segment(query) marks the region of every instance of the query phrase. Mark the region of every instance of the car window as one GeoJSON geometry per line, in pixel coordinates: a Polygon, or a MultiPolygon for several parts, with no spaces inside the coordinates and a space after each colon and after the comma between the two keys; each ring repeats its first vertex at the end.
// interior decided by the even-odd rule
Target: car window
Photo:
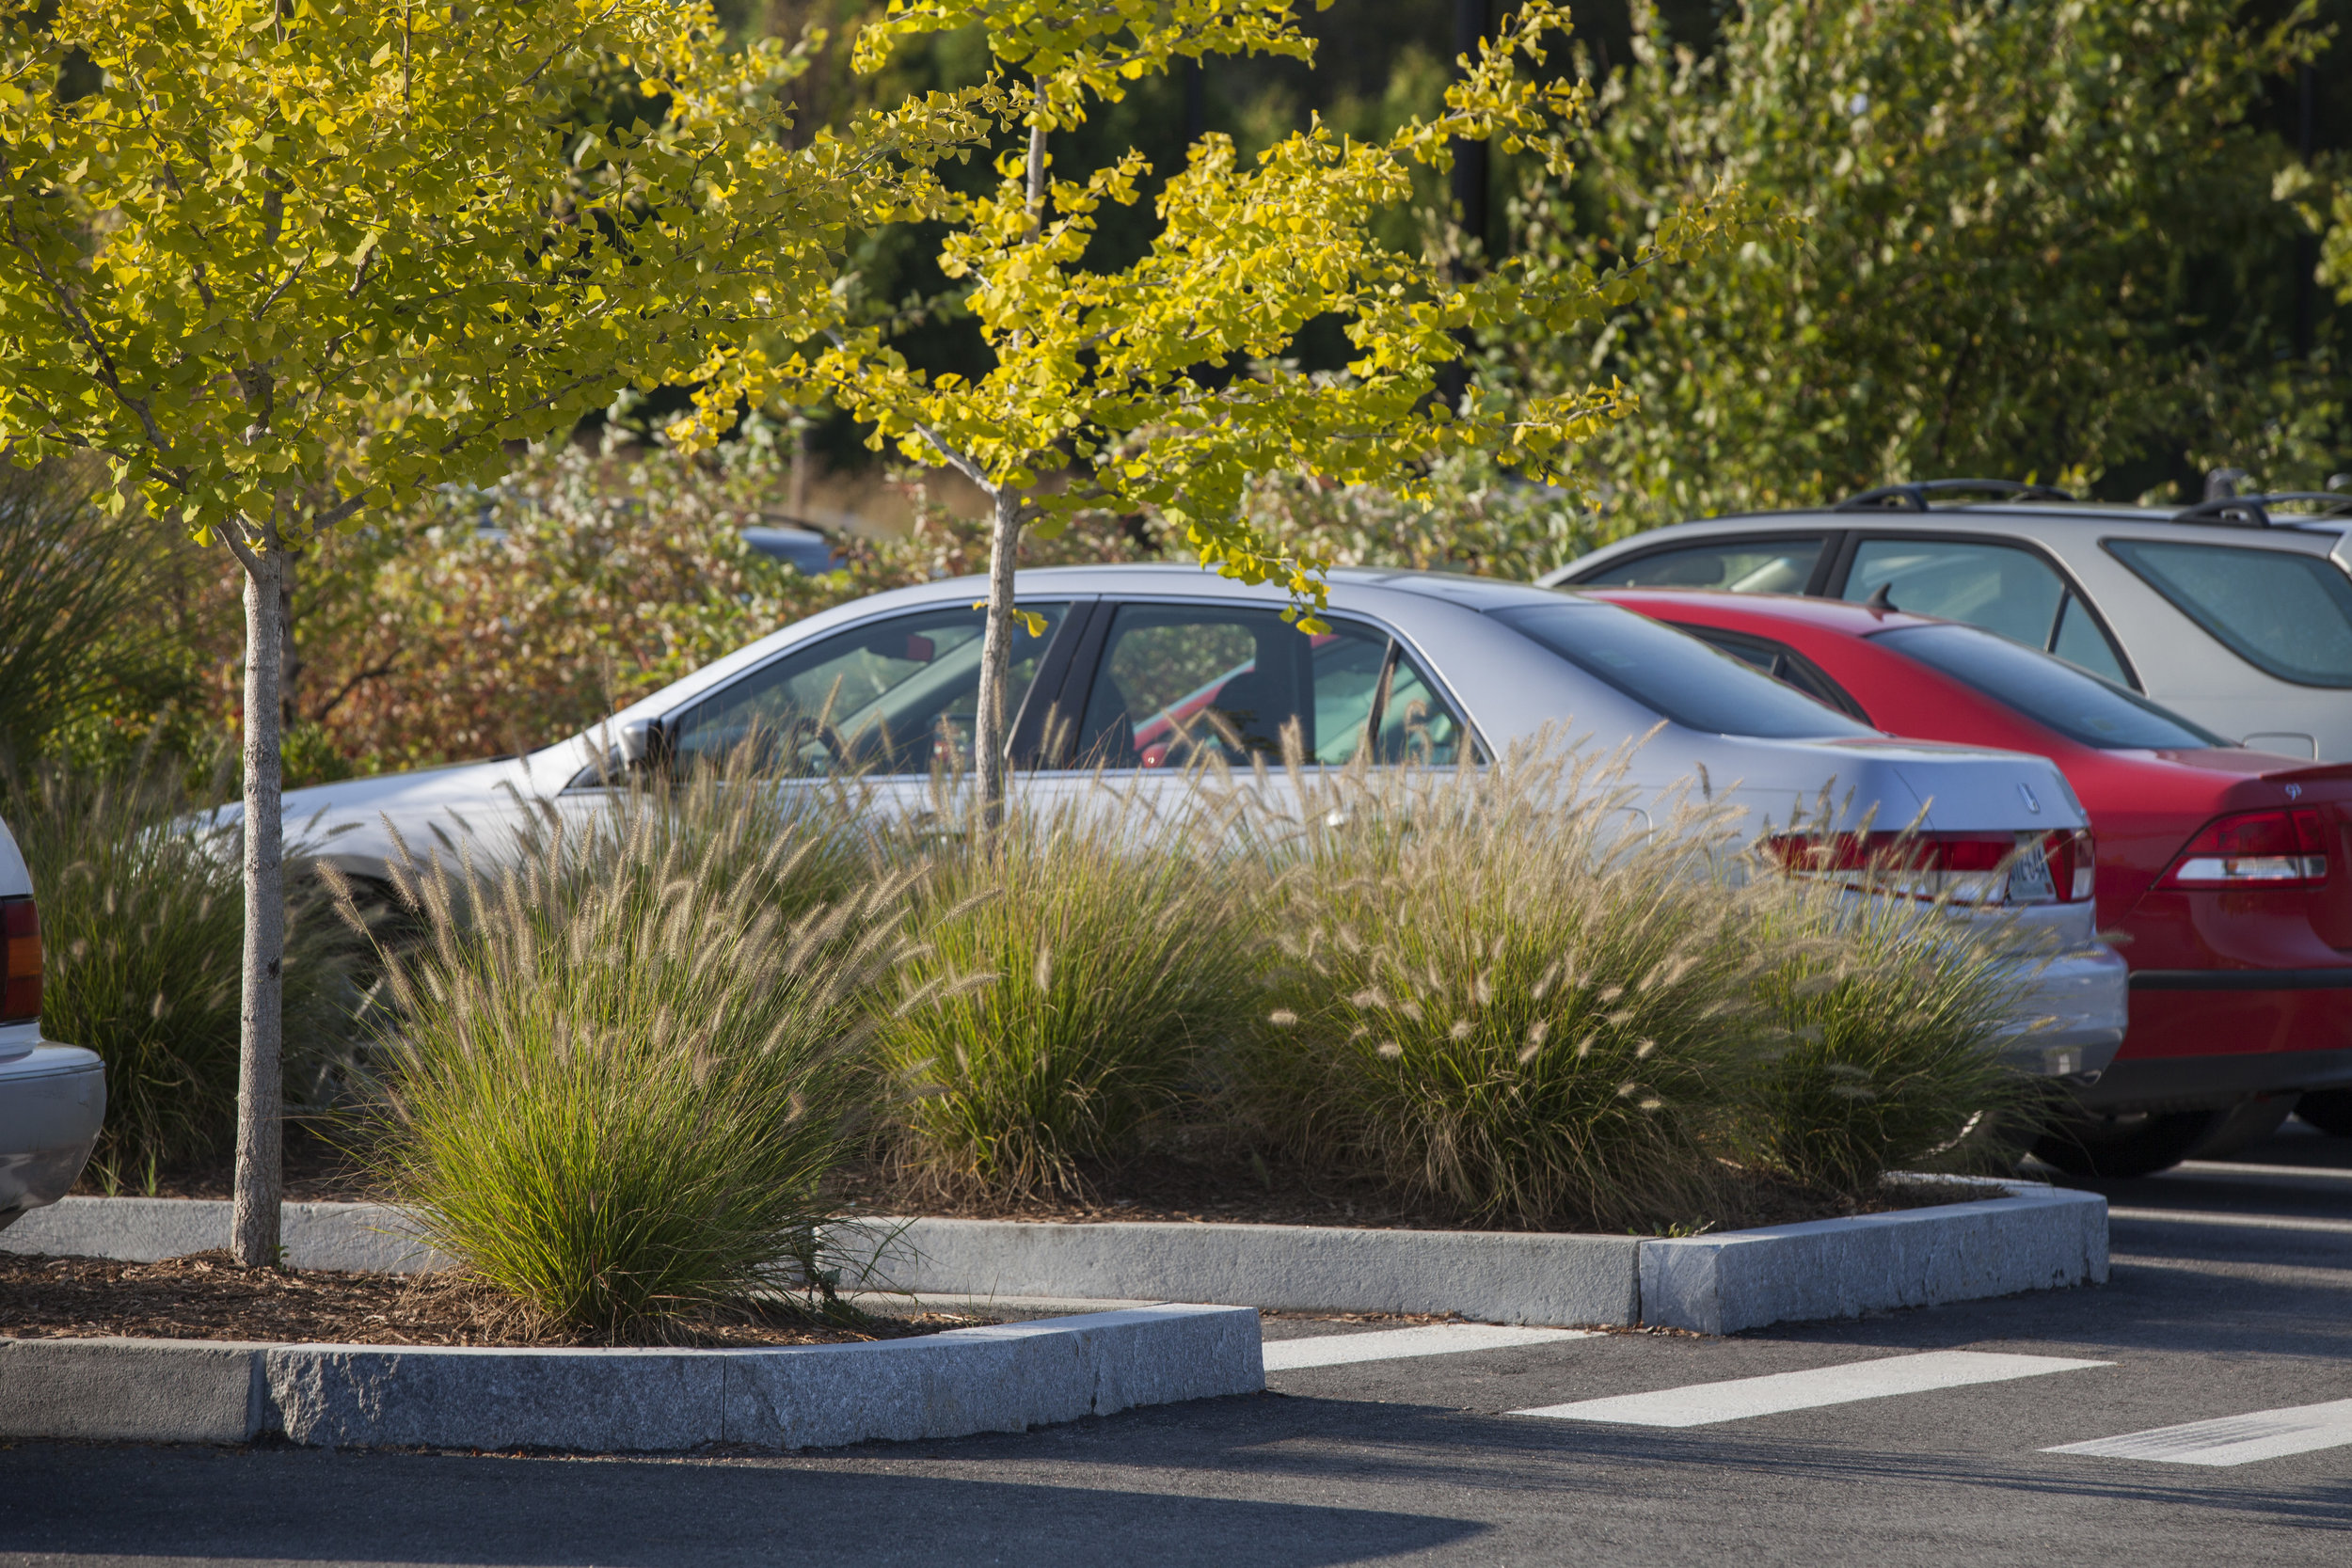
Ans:
{"type": "Polygon", "coordinates": [[[1462,722],[1408,660],[1392,659],[1391,640],[1384,631],[1344,618],[1326,616],[1330,631],[1304,635],[1274,610],[1252,608],[1130,603],[1117,608],[1093,673],[1078,731],[1078,761],[1088,767],[1160,768],[1184,766],[1205,749],[1236,765],[1257,757],[1279,761],[1285,727],[1295,725],[1308,760],[1333,766],[1354,760],[1370,734],[1376,735],[1377,760],[1449,762],[1459,753],[1462,722]]]}
{"type": "Polygon", "coordinates": [[[2142,540],[2109,539],[2105,546],[2174,606],[2243,659],[2279,679],[2314,687],[2352,688],[2352,578],[2329,560],[2295,551],[2142,540]]]}
{"type": "Polygon", "coordinates": [[[1400,651],[1388,673],[1388,685],[1382,700],[1375,760],[1386,765],[1449,766],[1461,759],[1466,731],[1463,723],[1415,664],[1400,651]]]}
{"type": "Polygon", "coordinates": [[[1613,604],[1571,600],[1558,605],[1497,610],[1488,613],[1547,649],[1677,724],[1710,733],[1764,737],[1825,737],[1869,735],[1875,732],[1696,639],[1613,604]]]}
{"type": "Polygon", "coordinates": [[[2228,746],[2230,742],[2118,685],[2098,678],[2064,661],[1969,626],[1947,625],[1903,626],[1874,634],[1874,640],[1953,678],[2078,742],[2103,749],[2192,749],[2228,746]]]}
{"type": "Polygon", "coordinates": [[[1825,545],[1824,536],[1725,540],[1680,548],[1655,551],[1614,562],[1591,575],[1571,578],[1578,586],[1661,587],[1717,589],[1738,592],[1804,594],[1809,585],[1825,545]]]}
{"type": "MultiPolygon", "coordinates": [[[[760,736],[766,767],[786,772],[928,772],[935,764],[970,765],[985,611],[956,605],[894,617],[829,636],[783,654],[705,699],[676,721],[671,743],[678,761],[719,760],[754,735],[760,736]]],[[[1016,714],[1067,605],[1047,603],[1023,606],[1045,618],[1044,637],[1015,626],[1009,668],[1009,706],[1016,714]]]]}
{"type": "Polygon", "coordinates": [[[1989,542],[1877,537],[1859,541],[1841,596],[1855,603],[1868,600],[1883,587],[1888,604],[1908,612],[1969,623],[2033,648],[2048,649],[2067,587],[2052,566],[2027,549],[1989,542]]]}
{"type": "Polygon", "coordinates": [[[1848,716],[1867,721],[1867,713],[1855,700],[1818,666],[1784,643],[1754,634],[1671,620],[1667,623],[1740,660],[1747,665],[1848,716]]]}
{"type": "Polygon", "coordinates": [[[2124,686],[2132,684],[2109,639],[2083,601],[2070,591],[2061,608],[2058,626],[2048,650],[2058,657],[2108,681],[2124,686]]]}

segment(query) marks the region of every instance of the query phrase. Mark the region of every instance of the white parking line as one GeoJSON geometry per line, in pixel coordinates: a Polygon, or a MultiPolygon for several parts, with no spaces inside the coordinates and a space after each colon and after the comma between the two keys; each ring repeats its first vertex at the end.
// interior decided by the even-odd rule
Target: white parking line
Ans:
{"type": "Polygon", "coordinates": [[[2214,1466],[2229,1466],[2352,1444],[2352,1399],[2298,1407],[2289,1407],[2151,1430],[2111,1438],[2054,1447],[2042,1451],[2214,1466]]]}
{"type": "Polygon", "coordinates": [[[2139,1221],[2230,1227],[2352,1234],[2352,1222],[2253,1214],[2241,1214],[2109,1206],[2108,1215],[2111,1220],[2139,1221]]]}
{"type": "Polygon", "coordinates": [[[1444,1354],[1597,1337],[1591,1331],[1466,1323],[1445,1323],[1408,1328],[1277,1340],[1263,1345],[1264,1369],[1270,1372],[1399,1358],[1444,1354]]]}
{"type": "Polygon", "coordinates": [[[2193,1176],[2218,1175],[2261,1177],[2292,1180],[2352,1181],[2352,1170],[2312,1166],[2294,1166],[2232,1162],[2186,1161],[2163,1173],[2162,1177],[2178,1175],[2193,1176]]]}
{"type": "Polygon", "coordinates": [[[1785,1412],[1955,1386],[2010,1380],[2111,1365],[2107,1362],[2010,1354],[1936,1352],[1874,1359],[1800,1371],[1691,1386],[1650,1393],[1604,1398],[1515,1412],[1524,1416],[1672,1428],[1698,1426],[1785,1412]]]}

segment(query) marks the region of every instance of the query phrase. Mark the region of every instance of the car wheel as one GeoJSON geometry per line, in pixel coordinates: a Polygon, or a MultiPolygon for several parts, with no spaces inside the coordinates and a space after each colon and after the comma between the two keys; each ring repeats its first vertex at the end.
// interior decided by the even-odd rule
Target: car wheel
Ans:
{"type": "Polygon", "coordinates": [[[2151,1175],[2178,1164],[2218,1131],[2230,1114],[2226,1109],[2166,1113],[2146,1113],[2075,1118],[2060,1122],[2038,1138],[2033,1152],[2042,1160],[2066,1173],[2083,1177],[2126,1178],[2151,1175]]]}
{"type": "Polygon", "coordinates": [[[2191,1155],[2198,1160],[2225,1160],[2272,1136],[2295,1107],[2296,1097],[2290,1094],[2255,1096],[2232,1108],[2222,1122],[2191,1155]]]}
{"type": "Polygon", "coordinates": [[[2305,1121],[2324,1133],[2336,1137],[2352,1137],[2352,1089],[2340,1088],[2303,1093],[2295,1112],[2305,1121]]]}

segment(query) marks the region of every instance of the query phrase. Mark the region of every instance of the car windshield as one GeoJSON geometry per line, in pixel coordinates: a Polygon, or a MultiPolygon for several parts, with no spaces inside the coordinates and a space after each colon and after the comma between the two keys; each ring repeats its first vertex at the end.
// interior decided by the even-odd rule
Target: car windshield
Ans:
{"type": "Polygon", "coordinates": [[[1873,640],[1951,677],[2074,740],[2099,749],[2195,749],[2228,746],[2232,743],[2113,683],[2099,678],[2064,660],[1967,625],[1903,626],[1874,634],[1873,640]]]}
{"type": "Polygon", "coordinates": [[[2110,539],[2106,546],[2168,600],[2236,655],[2273,676],[2303,686],[2352,689],[2352,578],[2330,560],[2291,549],[2246,547],[2144,540],[2110,539]]]}
{"type": "Polygon", "coordinates": [[[1570,601],[1556,605],[1497,610],[1489,613],[1534,641],[1680,726],[1710,733],[1770,738],[1810,738],[1866,736],[1877,733],[1696,639],[1619,607],[1590,601],[1570,601]]]}

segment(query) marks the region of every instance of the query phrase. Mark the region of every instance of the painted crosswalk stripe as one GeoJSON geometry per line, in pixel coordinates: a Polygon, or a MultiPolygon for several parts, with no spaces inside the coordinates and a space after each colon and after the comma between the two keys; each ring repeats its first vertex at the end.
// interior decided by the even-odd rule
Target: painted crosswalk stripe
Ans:
{"type": "Polygon", "coordinates": [[[1263,1345],[1264,1370],[1270,1373],[1311,1368],[1549,1343],[1596,1337],[1591,1331],[1464,1323],[1443,1323],[1409,1328],[1278,1340],[1263,1345]]]}
{"type": "Polygon", "coordinates": [[[2042,1451],[2213,1466],[2230,1466],[2352,1444],[2352,1399],[2297,1407],[2288,1407],[2152,1430],[2108,1438],[2055,1447],[2042,1451]]]}
{"type": "Polygon", "coordinates": [[[2022,1354],[1964,1352],[1934,1352],[1861,1361],[1799,1371],[1684,1386],[1649,1393],[1601,1398],[1515,1412],[1523,1416],[1660,1427],[1692,1427],[1792,1411],[1950,1387],[2004,1381],[2113,1365],[2108,1362],[2022,1354]]]}

